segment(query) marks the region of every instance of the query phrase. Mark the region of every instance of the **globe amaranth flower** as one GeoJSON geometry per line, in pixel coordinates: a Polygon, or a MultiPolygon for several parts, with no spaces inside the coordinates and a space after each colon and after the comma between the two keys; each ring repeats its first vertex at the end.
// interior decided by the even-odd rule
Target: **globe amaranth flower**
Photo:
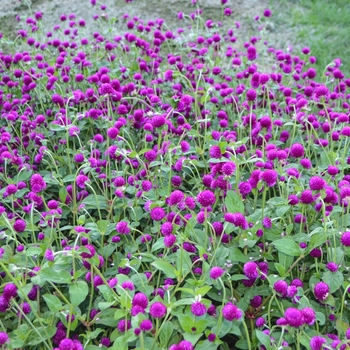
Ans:
{"type": "Polygon", "coordinates": [[[314,294],[316,299],[320,301],[324,301],[328,297],[329,293],[329,285],[324,282],[317,282],[314,288],[314,294]]]}
{"type": "Polygon", "coordinates": [[[302,311],[298,309],[294,308],[288,308],[285,310],[284,317],[284,318],[289,326],[297,328],[302,326],[304,323],[304,317],[302,311]]]}
{"type": "Polygon", "coordinates": [[[37,193],[38,193],[46,189],[46,183],[43,178],[40,174],[33,174],[30,180],[30,183],[32,192],[37,193]]]}
{"type": "Polygon", "coordinates": [[[279,280],[274,283],[274,290],[279,294],[282,296],[285,296],[287,293],[288,288],[288,284],[283,280],[279,280]]]}
{"type": "Polygon", "coordinates": [[[214,279],[218,279],[219,278],[223,275],[224,271],[221,267],[215,266],[216,267],[212,267],[209,274],[210,278],[214,279]]]}
{"type": "Polygon", "coordinates": [[[225,319],[229,321],[237,320],[241,318],[242,316],[242,312],[237,306],[230,302],[228,302],[222,309],[222,314],[224,318],[225,319]]]}
{"type": "Polygon", "coordinates": [[[0,332],[0,346],[4,345],[5,343],[9,341],[9,338],[8,334],[4,332],[0,332]]]}
{"type": "Polygon", "coordinates": [[[267,184],[267,186],[271,187],[275,185],[277,181],[278,175],[277,171],[268,169],[263,172],[260,173],[259,178],[261,180],[267,184]]]}
{"type": "Polygon", "coordinates": [[[169,197],[169,204],[170,206],[175,205],[180,203],[184,200],[184,196],[183,192],[179,190],[176,190],[172,192],[169,197]]]}
{"type": "Polygon", "coordinates": [[[153,326],[152,321],[146,319],[146,320],[141,321],[140,326],[141,331],[148,331],[152,330],[153,326]]]}
{"type": "Polygon", "coordinates": [[[163,303],[159,302],[154,302],[150,307],[150,315],[154,318],[161,318],[165,316],[167,311],[167,308],[163,303]]]}
{"type": "Polygon", "coordinates": [[[9,299],[13,298],[17,296],[17,286],[13,283],[9,283],[5,285],[3,291],[3,297],[7,300],[11,300],[9,299]]]}
{"type": "Polygon", "coordinates": [[[124,221],[121,221],[116,224],[116,231],[120,234],[128,234],[130,233],[130,229],[128,223],[124,221]]]}
{"type": "Polygon", "coordinates": [[[150,215],[153,220],[157,221],[161,221],[165,216],[165,212],[163,208],[159,207],[154,207],[156,208],[151,209],[150,215]]]}
{"type": "Polygon", "coordinates": [[[238,212],[236,213],[226,213],[224,216],[225,221],[229,222],[238,227],[242,228],[243,230],[247,230],[249,227],[248,223],[246,219],[243,214],[242,214],[238,212]]]}
{"type": "Polygon", "coordinates": [[[310,339],[310,349],[313,350],[322,350],[323,348],[323,343],[324,345],[327,341],[326,339],[320,336],[315,336],[310,339]]]}
{"type": "Polygon", "coordinates": [[[256,279],[259,275],[258,265],[254,262],[246,262],[243,267],[243,271],[245,275],[246,276],[251,279],[256,279]]]}
{"type": "Polygon", "coordinates": [[[326,183],[326,181],[320,177],[318,176],[312,176],[309,181],[309,185],[311,190],[321,190],[325,187],[326,183]]]}
{"type": "Polygon", "coordinates": [[[212,191],[208,190],[203,190],[205,191],[200,192],[197,197],[197,201],[202,207],[206,207],[211,206],[215,203],[216,199],[216,197],[214,193],[212,191]]]}
{"type": "Polygon", "coordinates": [[[294,158],[300,158],[304,156],[305,151],[303,145],[299,144],[301,143],[296,143],[291,146],[290,153],[294,158]]]}
{"type": "Polygon", "coordinates": [[[310,307],[306,307],[301,310],[304,318],[304,322],[309,325],[313,325],[316,320],[316,315],[315,311],[311,308],[310,307]]]}
{"type": "Polygon", "coordinates": [[[85,183],[90,180],[89,179],[86,175],[81,174],[76,177],[76,183],[79,188],[85,189],[85,183]]]}
{"type": "Polygon", "coordinates": [[[196,316],[199,317],[203,315],[207,312],[206,306],[202,303],[198,301],[197,301],[193,303],[190,308],[192,313],[196,316]]]}
{"type": "Polygon", "coordinates": [[[347,247],[350,247],[350,231],[345,231],[341,236],[340,240],[341,244],[347,247]]]}
{"type": "Polygon", "coordinates": [[[24,232],[26,228],[26,221],[22,219],[18,219],[14,222],[13,226],[14,230],[19,233],[24,232]]]}

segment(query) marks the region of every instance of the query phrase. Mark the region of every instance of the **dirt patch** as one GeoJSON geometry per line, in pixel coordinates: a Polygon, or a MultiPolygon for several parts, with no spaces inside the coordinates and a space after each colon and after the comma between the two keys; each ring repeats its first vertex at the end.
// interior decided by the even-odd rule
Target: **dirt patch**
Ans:
{"type": "MultiPolygon", "coordinates": [[[[198,5],[193,5],[190,0],[135,0],[131,3],[126,3],[125,0],[105,0],[101,2],[107,7],[106,10],[101,10],[100,5],[92,6],[88,0],[1,0],[0,15],[0,31],[7,35],[17,29],[24,26],[23,19],[20,23],[16,19],[16,15],[20,15],[21,18],[32,15],[38,10],[44,13],[43,21],[45,29],[52,30],[53,25],[59,24],[59,17],[62,13],[67,15],[74,13],[78,19],[82,19],[86,20],[88,29],[92,31],[96,26],[96,22],[92,19],[95,14],[100,16],[105,12],[110,17],[121,19],[123,15],[127,13],[132,17],[137,16],[145,21],[163,18],[170,28],[174,28],[180,25],[177,19],[178,12],[182,11],[188,14],[195,11],[198,5]]],[[[233,21],[232,24],[236,21],[252,21],[255,15],[262,15],[263,10],[268,6],[268,1],[264,0],[229,0],[226,6],[230,7],[233,13],[231,17],[233,21]]],[[[199,6],[203,11],[203,18],[218,21],[222,18],[222,9],[220,0],[199,0],[199,6]]],[[[117,28],[121,29],[121,23],[117,28]]]]}

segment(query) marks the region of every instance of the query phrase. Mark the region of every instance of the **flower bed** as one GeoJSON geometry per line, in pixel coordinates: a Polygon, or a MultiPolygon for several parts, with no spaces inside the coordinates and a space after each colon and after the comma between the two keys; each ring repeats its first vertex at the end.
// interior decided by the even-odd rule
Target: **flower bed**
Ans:
{"type": "MultiPolygon", "coordinates": [[[[336,59],[321,73],[312,68],[316,61],[308,48],[296,53],[270,48],[266,40],[265,22],[272,15],[269,9],[255,18],[259,26],[257,36],[251,37],[240,31],[239,22],[227,31],[221,24],[206,20],[199,7],[191,15],[177,14],[182,28],[172,32],[161,19],[144,23],[138,18],[124,18],[127,33],[116,35],[106,9],[101,7],[104,16],[96,17],[99,28],[91,37],[84,37],[85,21],[63,15],[52,33],[41,30],[41,12],[26,20],[27,28],[20,30],[14,43],[0,38],[4,48],[0,55],[1,146],[0,151],[0,245],[0,348],[7,349],[169,349],[173,350],[256,349],[345,349],[350,345],[349,310],[349,206],[350,198],[349,115],[350,81],[342,73],[340,60],[336,59]],[[272,67],[269,73],[258,67],[272,67]]],[[[230,9],[223,2],[223,21],[232,21],[230,9]]]]}

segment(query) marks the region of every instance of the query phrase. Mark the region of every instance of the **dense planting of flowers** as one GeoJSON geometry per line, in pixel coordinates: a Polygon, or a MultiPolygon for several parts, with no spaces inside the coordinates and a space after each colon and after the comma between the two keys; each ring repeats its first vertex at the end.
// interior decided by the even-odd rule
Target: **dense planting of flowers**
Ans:
{"type": "Polygon", "coordinates": [[[130,349],[212,350],[217,349],[346,349],[350,344],[349,282],[350,222],[350,80],[342,75],[340,59],[335,59],[322,73],[313,68],[316,59],[306,46],[300,53],[271,48],[266,41],[265,25],[272,13],[268,10],[256,17],[257,36],[248,37],[222,0],[223,20],[235,24],[230,29],[205,17],[198,6],[191,14],[178,13],[180,29],[172,31],[162,19],[147,22],[124,15],[125,34],[117,35],[106,8],[92,0],[97,30],[88,36],[83,19],[63,14],[51,33],[41,29],[42,12],[26,19],[14,42],[1,38],[0,67],[0,215],[0,349],[57,349],[61,350],[130,349]]]}

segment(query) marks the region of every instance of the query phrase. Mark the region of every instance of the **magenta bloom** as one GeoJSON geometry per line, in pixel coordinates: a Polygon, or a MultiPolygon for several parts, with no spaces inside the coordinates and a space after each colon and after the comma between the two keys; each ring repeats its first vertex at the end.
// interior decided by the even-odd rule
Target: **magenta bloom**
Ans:
{"type": "Polygon", "coordinates": [[[310,343],[310,349],[313,350],[322,350],[323,348],[323,343],[324,345],[327,341],[326,339],[320,336],[315,336],[311,338],[310,343]]]}
{"type": "Polygon", "coordinates": [[[37,193],[38,193],[46,189],[46,183],[43,178],[40,174],[35,174],[31,176],[30,183],[32,192],[37,193]]]}
{"type": "Polygon", "coordinates": [[[341,244],[347,247],[349,247],[350,245],[350,231],[345,231],[342,235],[340,239],[341,244]]]}
{"type": "Polygon", "coordinates": [[[156,208],[151,209],[150,215],[153,220],[157,221],[161,221],[165,216],[165,212],[163,208],[159,207],[154,207],[156,208]]]}
{"type": "Polygon", "coordinates": [[[89,178],[85,175],[81,175],[83,174],[76,176],[76,183],[78,187],[84,189],[85,187],[85,182],[89,181],[89,178]]]}
{"type": "Polygon", "coordinates": [[[286,321],[289,326],[297,328],[302,326],[304,323],[304,317],[302,311],[298,309],[294,308],[288,308],[285,310],[284,317],[286,321]]]}
{"type": "Polygon", "coordinates": [[[11,300],[9,299],[13,298],[17,296],[17,288],[15,284],[13,283],[9,283],[5,285],[3,291],[3,297],[7,300],[11,300]]]}
{"type": "Polygon", "coordinates": [[[225,319],[229,321],[237,320],[241,318],[242,316],[242,311],[236,306],[230,302],[228,302],[222,309],[222,314],[224,318],[225,319]]]}
{"type": "Polygon", "coordinates": [[[327,284],[323,282],[319,282],[315,285],[314,290],[314,294],[317,300],[318,299],[320,301],[324,301],[328,296],[329,292],[329,288],[328,284],[327,284]]]}
{"type": "Polygon", "coordinates": [[[25,221],[21,219],[18,219],[14,222],[13,227],[15,231],[21,233],[22,231],[23,233],[26,228],[26,223],[25,221]]]}
{"type": "Polygon", "coordinates": [[[116,223],[116,229],[119,234],[128,234],[130,233],[130,229],[127,222],[123,221],[116,223]]]}
{"type": "Polygon", "coordinates": [[[142,307],[143,309],[147,308],[148,304],[148,299],[146,295],[140,292],[139,292],[135,294],[132,300],[132,304],[133,306],[137,305],[142,307]]]}
{"type": "Polygon", "coordinates": [[[179,190],[176,190],[172,192],[169,197],[169,205],[175,205],[180,203],[184,200],[184,196],[183,192],[179,190]]]}
{"type": "Polygon", "coordinates": [[[326,183],[326,181],[320,177],[318,176],[312,176],[309,181],[309,185],[312,191],[313,190],[321,190],[325,187],[326,183]]]}
{"type": "Polygon", "coordinates": [[[213,279],[217,279],[219,278],[223,275],[224,271],[221,267],[215,266],[217,267],[212,267],[209,274],[211,276],[209,277],[213,279]]]}
{"type": "Polygon", "coordinates": [[[244,230],[248,229],[248,223],[246,219],[243,214],[242,214],[238,212],[236,213],[226,213],[224,217],[225,221],[229,222],[236,226],[236,227],[240,227],[244,230]]]}
{"type": "Polygon", "coordinates": [[[141,321],[140,325],[140,329],[143,331],[148,331],[152,330],[153,326],[152,322],[151,321],[146,319],[146,320],[141,321]]]}
{"type": "Polygon", "coordinates": [[[0,332],[0,346],[6,343],[9,339],[9,338],[8,334],[4,332],[0,332]]]}
{"type": "Polygon", "coordinates": [[[259,179],[263,181],[270,187],[274,186],[276,184],[278,176],[278,173],[274,170],[267,170],[261,173],[260,174],[259,179]]]}
{"type": "Polygon", "coordinates": [[[303,314],[304,320],[305,323],[311,326],[312,325],[313,325],[316,319],[316,315],[314,310],[313,309],[309,307],[306,307],[301,310],[303,314]]]}
{"type": "Polygon", "coordinates": [[[243,269],[245,276],[246,276],[251,279],[254,279],[258,277],[259,275],[258,265],[254,262],[248,262],[244,264],[243,269]]]}
{"type": "Polygon", "coordinates": [[[198,194],[197,199],[198,203],[203,207],[207,207],[212,205],[215,203],[216,199],[215,195],[212,191],[208,190],[204,190],[198,194]]]}
{"type": "Polygon", "coordinates": [[[191,311],[195,316],[199,317],[205,314],[207,310],[206,311],[206,307],[203,303],[197,302],[196,302],[191,305],[191,311]]]}
{"type": "Polygon", "coordinates": [[[167,308],[163,303],[159,302],[155,302],[151,305],[150,310],[150,315],[155,318],[161,318],[165,316],[167,311],[167,308]]]}
{"type": "Polygon", "coordinates": [[[299,144],[300,143],[296,143],[292,145],[291,148],[290,152],[292,156],[296,158],[300,158],[303,157],[305,151],[303,145],[299,144]]]}

